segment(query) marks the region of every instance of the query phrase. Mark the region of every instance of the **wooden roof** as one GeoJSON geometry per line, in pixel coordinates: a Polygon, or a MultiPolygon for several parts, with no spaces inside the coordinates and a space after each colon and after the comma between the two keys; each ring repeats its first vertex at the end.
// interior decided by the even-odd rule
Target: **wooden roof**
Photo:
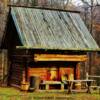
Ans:
{"type": "Polygon", "coordinates": [[[14,7],[12,7],[11,10],[11,14],[14,21],[14,23],[18,32],[20,39],[24,48],[29,48],[34,49],[36,48],[41,49],[39,48],[47,49],[51,49],[68,50],[92,50],[94,51],[99,49],[99,48],[95,41],[89,32],[81,18],[79,14],[77,13],[70,12],[58,11],[42,9],[38,9],[34,8],[35,9],[30,8],[14,7]]]}

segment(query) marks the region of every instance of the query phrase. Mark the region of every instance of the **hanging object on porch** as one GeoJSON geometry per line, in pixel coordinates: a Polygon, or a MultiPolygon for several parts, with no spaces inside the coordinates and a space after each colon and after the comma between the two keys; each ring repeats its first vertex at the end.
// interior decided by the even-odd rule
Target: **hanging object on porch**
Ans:
{"type": "Polygon", "coordinates": [[[61,81],[63,81],[65,78],[66,75],[66,80],[73,80],[74,78],[74,67],[71,68],[71,66],[66,67],[68,68],[64,67],[62,67],[58,70],[60,70],[59,74],[60,74],[61,81]]]}
{"type": "Polygon", "coordinates": [[[58,68],[54,66],[48,69],[48,71],[47,80],[52,81],[58,81],[59,77],[58,73],[59,75],[58,68]]]}

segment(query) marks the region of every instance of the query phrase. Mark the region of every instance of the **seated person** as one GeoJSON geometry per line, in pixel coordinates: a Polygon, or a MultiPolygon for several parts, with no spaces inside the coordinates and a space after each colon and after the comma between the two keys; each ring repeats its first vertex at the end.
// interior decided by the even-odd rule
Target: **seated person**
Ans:
{"type": "Polygon", "coordinates": [[[65,74],[61,76],[61,80],[63,83],[67,83],[68,77],[68,76],[69,75],[65,74]]]}

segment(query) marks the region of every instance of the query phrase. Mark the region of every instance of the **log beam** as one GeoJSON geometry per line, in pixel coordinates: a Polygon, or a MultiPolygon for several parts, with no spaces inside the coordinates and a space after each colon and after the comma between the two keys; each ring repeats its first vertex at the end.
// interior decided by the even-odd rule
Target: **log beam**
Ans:
{"type": "Polygon", "coordinates": [[[34,54],[34,60],[37,61],[87,61],[88,59],[87,55],[68,55],[54,54],[34,54]]]}

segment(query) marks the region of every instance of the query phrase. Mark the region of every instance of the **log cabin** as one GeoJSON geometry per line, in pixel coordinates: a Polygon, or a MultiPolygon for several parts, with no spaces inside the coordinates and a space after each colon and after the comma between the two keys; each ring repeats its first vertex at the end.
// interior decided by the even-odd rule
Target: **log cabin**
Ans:
{"type": "Polygon", "coordinates": [[[62,76],[66,76],[68,80],[69,79],[80,79],[80,62],[84,62],[88,60],[87,52],[91,52],[99,50],[99,48],[97,44],[89,32],[81,18],[78,12],[59,10],[55,9],[37,8],[14,7],[13,7],[11,7],[8,16],[8,20],[7,24],[6,31],[2,39],[2,45],[1,47],[8,50],[8,64],[9,68],[8,81],[9,85],[19,87],[21,86],[21,82],[23,81],[27,83],[30,83],[30,77],[34,76],[38,76],[41,80],[41,82],[48,81],[62,81],[64,77],[62,76]]]}

